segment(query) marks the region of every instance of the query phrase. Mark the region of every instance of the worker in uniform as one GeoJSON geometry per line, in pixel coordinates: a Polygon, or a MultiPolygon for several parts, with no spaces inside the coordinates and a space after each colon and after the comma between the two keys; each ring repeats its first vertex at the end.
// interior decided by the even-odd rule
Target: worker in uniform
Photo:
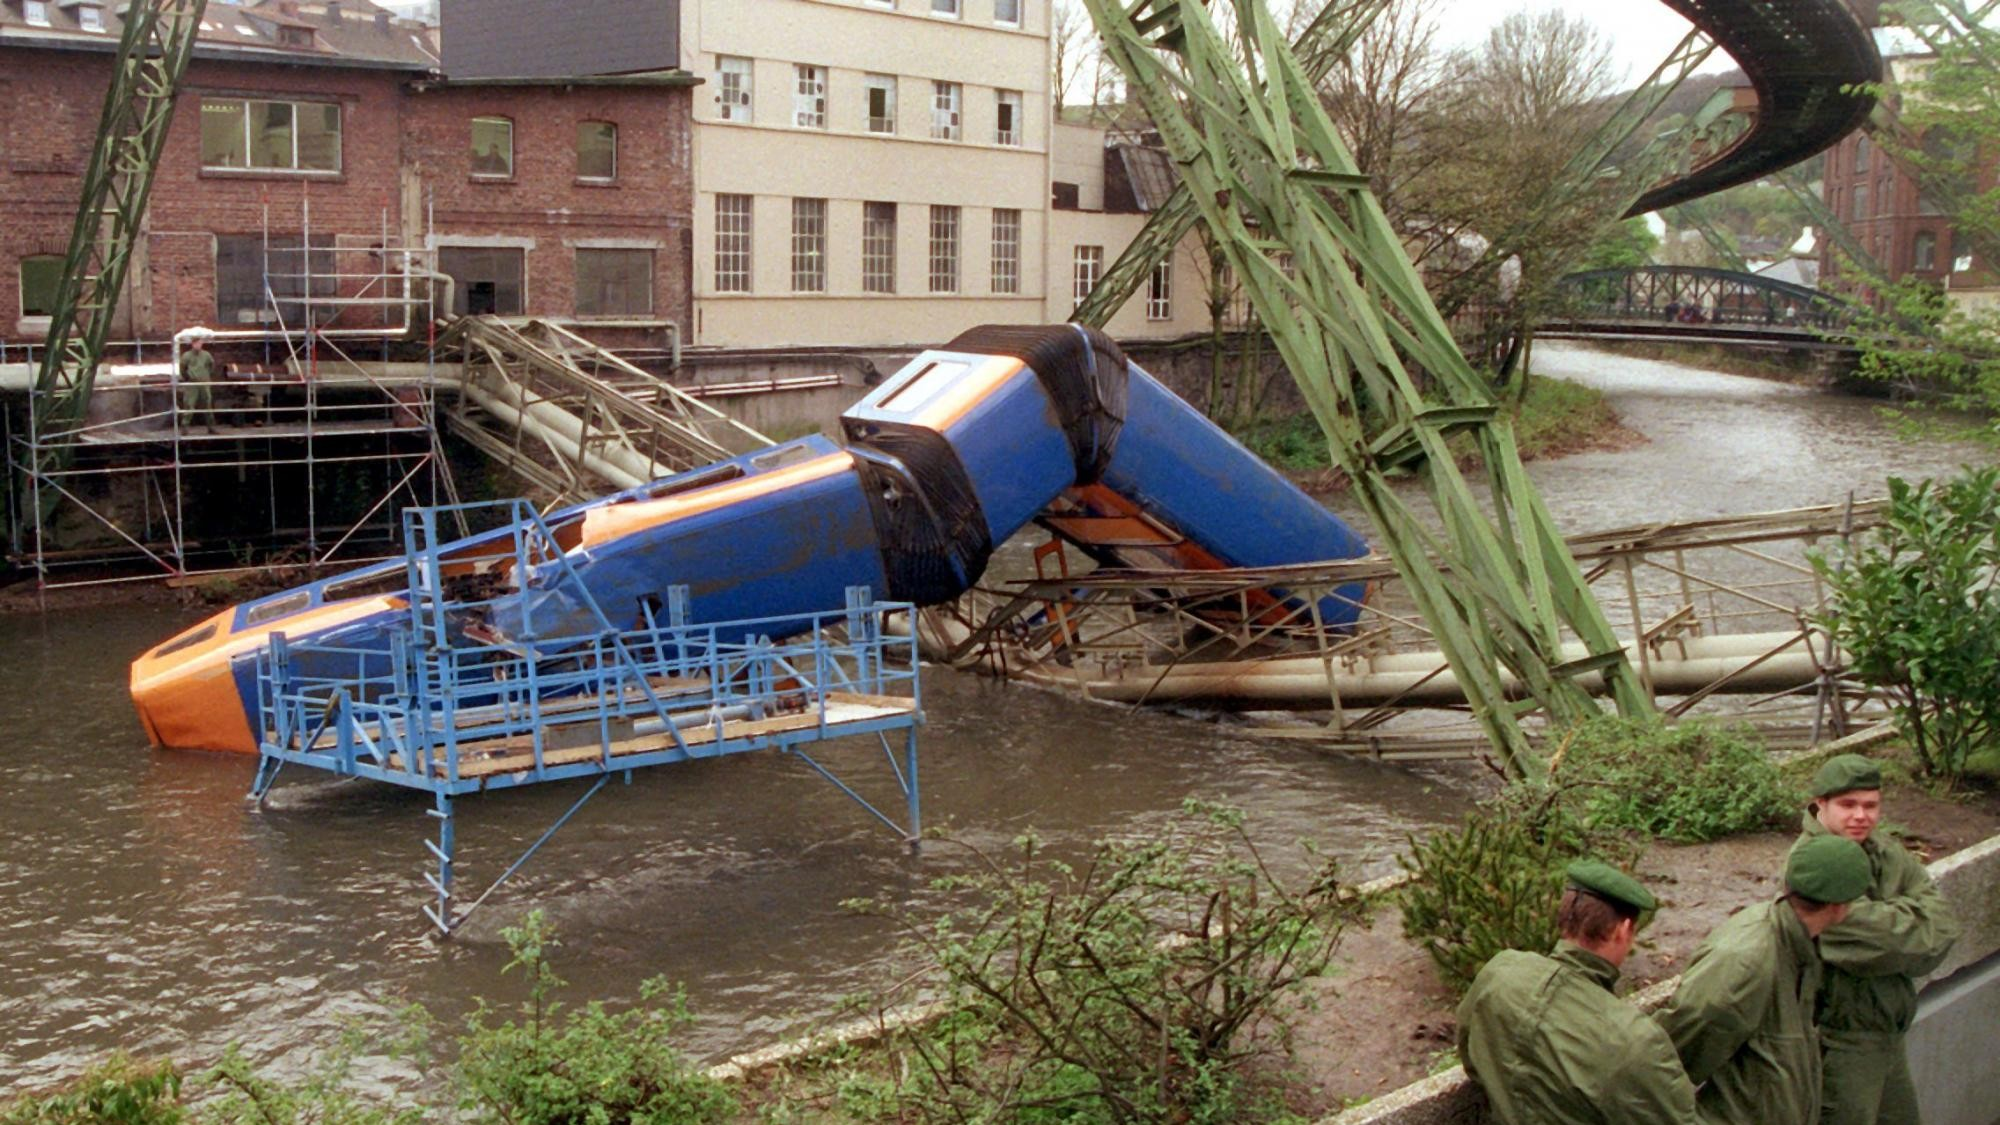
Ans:
{"type": "Polygon", "coordinates": [[[1826,967],[1820,993],[1818,1019],[1823,1053],[1822,1124],[1831,1125],[1917,1125],[1921,1117],[1903,1043],[1916,1011],[1916,979],[1937,970],[1959,934],[1958,922],[1918,859],[1876,830],[1881,817],[1881,772],[1875,761],[1849,753],[1829,759],[1815,774],[1797,848],[1831,835],[1859,843],[1870,862],[1870,881],[1862,897],[1852,904],[1845,919],[1821,935],[1818,948],[1826,967]]]}
{"type": "Polygon", "coordinates": [[[1483,1087],[1496,1119],[1504,1125],[1600,1123],[1687,1123],[1695,1121],[1695,1093],[1665,1032],[1612,993],[1635,938],[1641,914],[1656,909],[1655,898],[1630,876],[1601,862],[1585,861],[1570,865],[1558,916],[1559,943],[1550,955],[1511,950],[1499,953],[1482,968],[1458,1008],[1458,1050],[1465,1069],[1483,1087]]]}
{"type": "Polygon", "coordinates": [[[1713,1125],[1816,1125],[1820,1114],[1821,1060],[1813,1013],[1823,971],[1815,941],[1847,916],[1848,904],[1866,892],[1870,877],[1868,856],[1854,840],[1828,834],[1805,842],[1791,850],[1785,868],[1785,893],[1772,902],[1740,910],[1705,939],[1691,961],[1673,998],[1654,1016],[1673,1041],[1688,1077],[1696,1086],[1700,1119],[1713,1125]]]}
{"type": "Polygon", "coordinates": [[[180,361],[180,395],[182,411],[192,414],[197,410],[206,430],[211,433],[216,432],[212,385],[216,375],[215,356],[206,350],[206,337],[197,334],[189,340],[188,348],[182,355],[180,361]]]}

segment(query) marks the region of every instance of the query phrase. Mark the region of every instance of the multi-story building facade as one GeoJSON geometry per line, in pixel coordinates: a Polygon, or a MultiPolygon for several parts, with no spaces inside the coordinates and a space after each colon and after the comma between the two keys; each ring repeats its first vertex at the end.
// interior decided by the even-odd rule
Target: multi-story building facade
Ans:
{"type": "MultiPolygon", "coordinates": [[[[668,70],[587,82],[444,80],[433,28],[397,18],[364,0],[266,0],[251,7],[210,4],[180,96],[114,333],[120,339],[161,340],[188,326],[269,327],[303,296],[303,274],[344,273],[374,245],[433,246],[437,269],[452,276],[455,309],[603,320],[608,325],[687,320],[691,173],[688,127],[691,78],[668,70]]],[[[117,4],[0,1],[0,343],[39,345],[64,257],[120,25],[117,4]]]]}
{"type": "MultiPolygon", "coordinates": [[[[1067,319],[1109,267],[1142,230],[1152,211],[1164,203],[1178,182],[1170,160],[1161,149],[1116,138],[1101,127],[1062,123],[1053,127],[1052,196],[1049,249],[1056,281],[1047,292],[1041,316],[1051,322],[1067,319]]],[[[1211,266],[1198,235],[1190,232],[1167,259],[1157,264],[1147,279],[1104,327],[1115,338],[1126,340],[1171,339],[1211,330],[1211,266]]],[[[1230,309],[1231,328],[1238,310],[1230,309]]]]}

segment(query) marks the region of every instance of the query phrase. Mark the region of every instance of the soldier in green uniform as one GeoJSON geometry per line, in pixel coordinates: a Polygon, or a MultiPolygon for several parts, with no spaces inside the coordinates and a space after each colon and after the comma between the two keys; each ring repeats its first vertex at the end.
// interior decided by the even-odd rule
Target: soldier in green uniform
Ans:
{"type": "Polygon", "coordinates": [[[1484,1089],[1496,1119],[1504,1125],[1603,1123],[1647,1124],[1695,1122],[1695,1095],[1668,1037],[1651,1021],[1612,994],[1621,966],[1635,940],[1640,914],[1656,907],[1654,897],[1632,878],[1601,862],[1572,863],[1558,917],[1559,943],[1551,955],[1503,950],[1483,967],[1458,1008],[1458,1049],[1466,1070],[1484,1089]]]}
{"type": "Polygon", "coordinates": [[[1846,916],[1848,904],[1866,891],[1870,876],[1868,860],[1859,843],[1827,834],[1792,849],[1785,870],[1786,893],[1772,902],[1740,910],[1708,936],[1695,953],[1673,998],[1654,1016],[1671,1036],[1689,1079],[1697,1085],[1700,1119],[1713,1125],[1815,1125],[1819,1116],[1821,1059],[1812,1016],[1823,970],[1815,939],[1846,916]]]}
{"type": "Polygon", "coordinates": [[[1959,934],[1957,921],[1920,862],[1897,843],[1876,831],[1881,815],[1881,775],[1878,765],[1865,757],[1849,754],[1830,758],[1815,775],[1797,847],[1831,835],[1856,841],[1867,854],[1872,874],[1864,896],[1851,905],[1847,918],[1821,935],[1818,948],[1826,967],[1819,997],[1818,1020],[1823,1054],[1822,1123],[1828,1125],[1918,1125],[1920,1114],[1903,1042],[1917,1009],[1915,979],[1937,969],[1959,934]]]}
{"type": "Polygon", "coordinates": [[[197,413],[208,432],[216,432],[212,386],[216,371],[215,357],[206,350],[206,337],[196,334],[189,341],[188,350],[183,353],[180,360],[180,394],[182,410],[191,414],[197,413]]]}

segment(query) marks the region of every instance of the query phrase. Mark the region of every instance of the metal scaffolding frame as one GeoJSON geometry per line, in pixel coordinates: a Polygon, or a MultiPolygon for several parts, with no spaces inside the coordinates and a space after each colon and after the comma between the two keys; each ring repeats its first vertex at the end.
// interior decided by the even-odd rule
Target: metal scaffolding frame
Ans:
{"type": "Polygon", "coordinates": [[[424,505],[455,497],[436,426],[437,371],[430,304],[432,270],[427,238],[405,246],[384,212],[379,233],[325,237],[315,234],[309,196],[300,202],[297,247],[279,245],[267,203],[261,228],[263,327],[214,331],[194,327],[175,334],[166,364],[105,365],[86,406],[74,418],[46,400],[54,394],[74,403],[75,392],[38,386],[32,391],[27,433],[12,435],[9,460],[29,487],[24,548],[42,589],[225,573],[302,546],[308,568],[358,562],[394,551],[396,501],[424,505]],[[262,483],[270,526],[264,535],[201,543],[188,530],[202,484],[232,472],[243,487],[262,483]],[[183,346],[197,336],[236,347],[261,347],[265,359],[253,379],[216,378],[197,396],[180,377],[183,346]],[[321,509],[320,491],[355,471],[379,475],[383,488],[363,494],[340,521],[321,509]],[[391,378],[357,356],[361,348],[388,349],[406,344],[422,349],[422,359],[391,378]],[[98,531],[96,546],[58,543],[65,521],[98,531]],[[355,553],[363,542],[377,549],[373,555],[355,553]],[[65,577],[86,566],[89,577],[65,577]]]}

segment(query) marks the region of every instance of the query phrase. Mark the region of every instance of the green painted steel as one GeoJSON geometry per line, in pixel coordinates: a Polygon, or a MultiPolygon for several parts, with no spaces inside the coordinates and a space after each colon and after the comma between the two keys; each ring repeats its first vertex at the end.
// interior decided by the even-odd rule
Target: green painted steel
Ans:
{"type": "Polygon", "coordinates": [[[1315,85],[1260,0],[1232,0],[1233,44],[1198,0],[1085,0],[1106,48],[1179,166],[1190,201],[1214,235],[1291,371],[1388,554],[1443,652],[1471,709],[1510,772],[1537,777],[1545,768],[1519,721],[1535,710],[1562,724],[1596,713],[1596,705],[1574,678],[1601,674],[1624,714],[1650,714],[1651,702],[1521,464],[1510,423],[1496,410],[1490,390],[1460,352],[1384,213],[1320,103],[1315,85]],[[1484,461],[1488,480],[1483,505],[1446,442],[1467,433],[1484,461]],[[1429,505],[1420,511],[1389,479],[1396,468],[1412,470],[1429,505]],[[1581,641],[1591,655],[1565,664],[1560,647],[1567,633],[1581,641]]]}
{"type": "Polygon", "coordinates": [[[92,154],[86,172],[35,387],[34,422],[38,443],[34,468],[40,474],[63,468],[74,443],[49,440],[83,423],[95,375],[140,232],[152,183],[168,134],[180,81],[192,53],[207,0],[138,0],[119,13],[123,26],[92,154]]]}

